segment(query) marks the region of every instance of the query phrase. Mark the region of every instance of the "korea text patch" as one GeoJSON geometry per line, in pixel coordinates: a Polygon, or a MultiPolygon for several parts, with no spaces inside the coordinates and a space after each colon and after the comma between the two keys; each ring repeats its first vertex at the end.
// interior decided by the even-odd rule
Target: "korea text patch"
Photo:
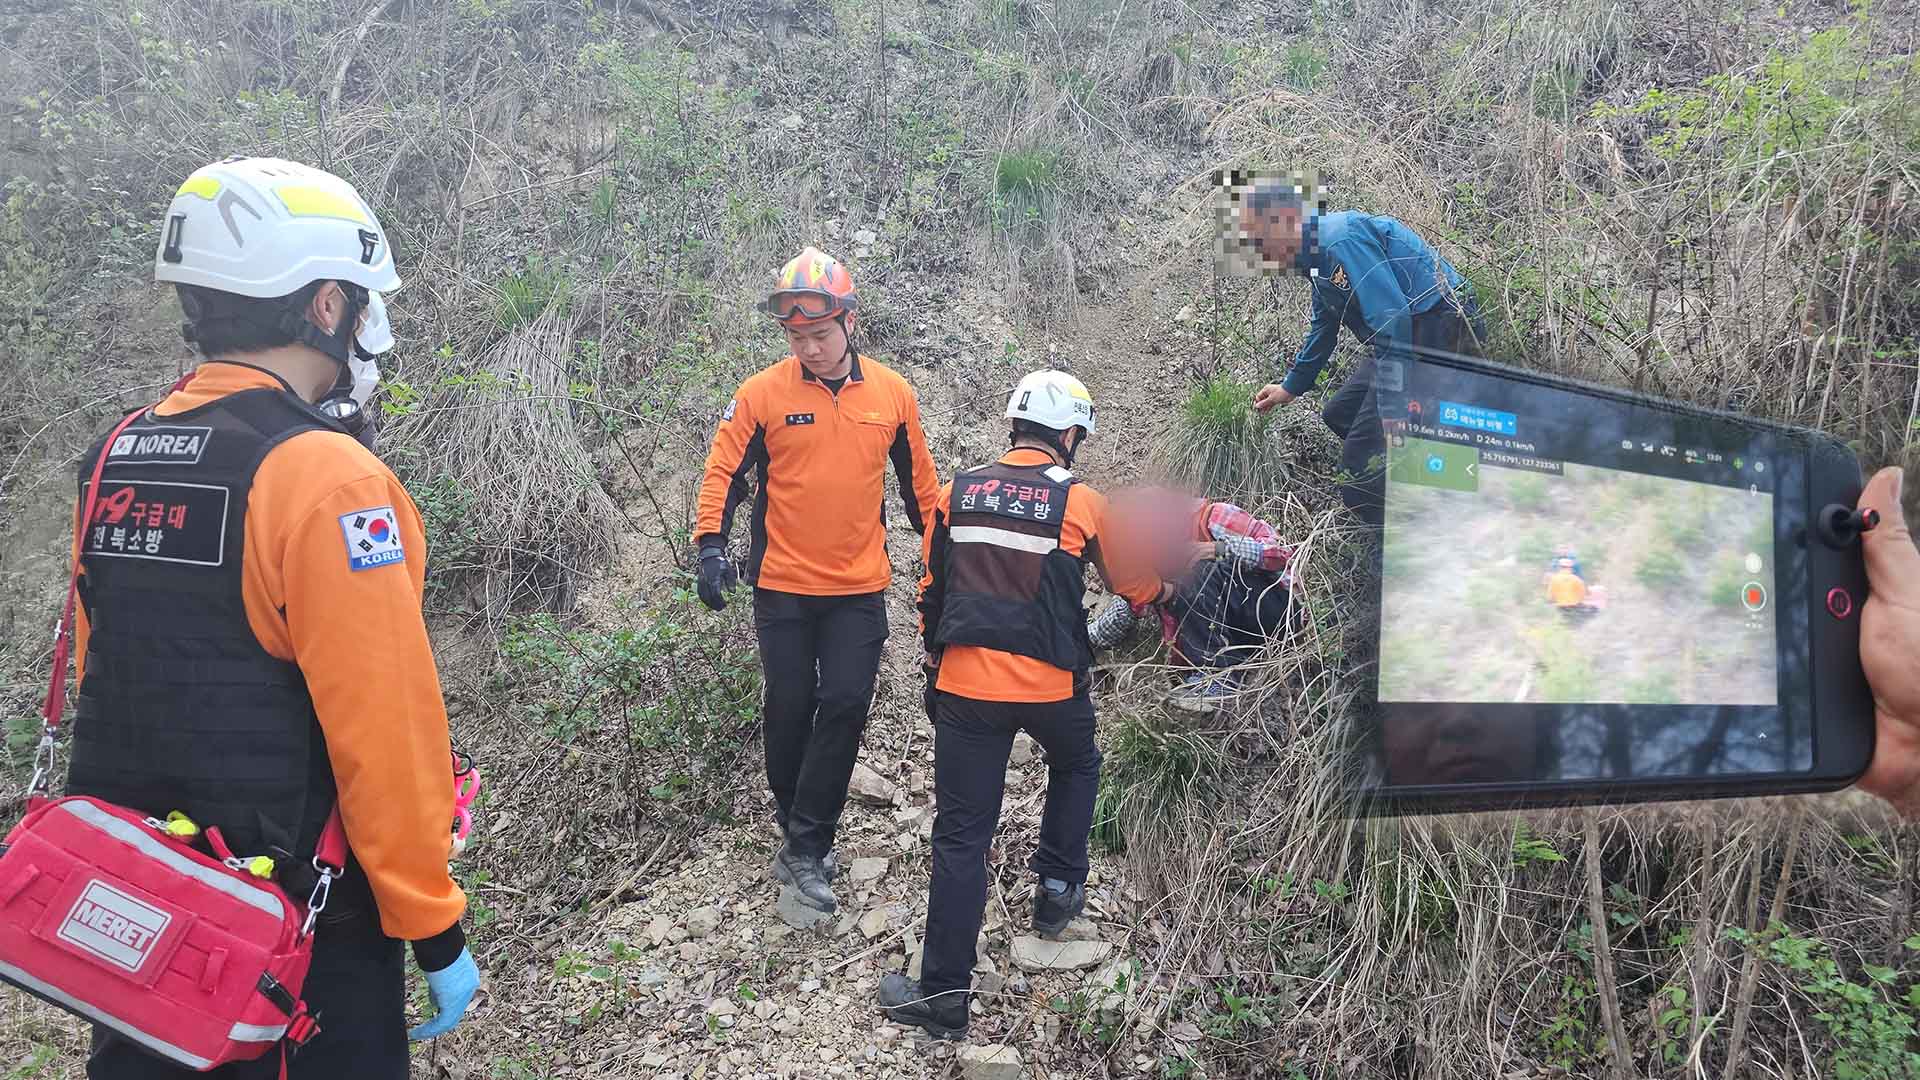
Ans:
{"type": "Polygon", "coordinates": [[[405,557],[393,506],[382,506],[344,514],[339,517],[351,569],[357,571],[403,562],[405,557]]]}

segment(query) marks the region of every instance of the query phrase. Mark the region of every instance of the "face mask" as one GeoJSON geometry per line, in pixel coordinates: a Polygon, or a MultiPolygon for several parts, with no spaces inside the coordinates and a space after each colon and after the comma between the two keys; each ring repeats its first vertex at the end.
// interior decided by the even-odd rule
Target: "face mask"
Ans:
{"type": "Polygon", "coordinates": [[[394,343],[383,298],[379,292],[370,292],[365,318],[356,334],[352,354],[335,385],[317,407],[371,449],[372,433],[368,409],[371,397],[381,377],[375,357],[390,350],[394,343]]]}

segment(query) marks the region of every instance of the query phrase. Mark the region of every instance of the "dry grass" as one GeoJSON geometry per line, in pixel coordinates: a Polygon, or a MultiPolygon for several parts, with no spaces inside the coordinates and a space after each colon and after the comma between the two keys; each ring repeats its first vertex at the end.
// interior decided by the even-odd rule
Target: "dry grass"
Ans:
{"type": "MultiPolygon", "coordinates": [[[[24,15],[0,58],[0,138],[31,185],[0,217],[0,326],[27,405],[0,415],[6,602],[0,636],[0,702],[26,703],[45,649],[40,609],[57,576],[58,528],[35,524],[62,503],[68,458],[132,388],[169,376],[178,358],[166,303],[138,305],[159,204],[189,169],[225,152],[277,152],[339,169],[380,203],[408,270],[394,375],[413,392],[382,434],[419,493],[444,492],[433,538],[488,619],[469,641],[440,629],[457,731],[493,765],[494,806],[519,820],[477,865],[499,876],[475,893],[501,913],[484,944],[538,969],[555,934],[651,860],[674,858],[687,820],[650,793],[654,771],[695,765],[635,750],[635,707],[678,693],[672,671],[620,683],[499,674],[500,635],[517,608],[563,609],[614,560],[616,531],[671,550],[685,543],[672,490],[696,469],[720,396],[779,346],[747,307],[772,267],[802,244],[872,229],[878,242],[853,264],[870,303],[869,347],[922,357],[963,311],[1072,347],[1077,317],[1142,282],[1155,324],[1192,302],[1214,323],[1193,338],[1201,376],[1256,382],[1304,319],[1303,290],[1180,278],[1181,255],[1206,241],[1205,176],[1220,165],[1320,166],[1343,204],[1395,214],[1436,240],[1480,285],[1503,355],[1542,368],[1811,424],[1854,438],[1867,461],[1916,460],[1916,154],[1906,134],[1915,80],[1898,72],[1818,102],[1819,141],[1760,154],[1712,100],[1713,138],[1669,156],[1652,145],[1664,125],[1632,108],[1648,85],[1683,89],[1718,71],[1764,81],[1766,47],[1800,48],[1764,3],[1731,17],[1714,5],[1486,0],[1437,7],[1394,0],[1203,7],[1110,0],[1024,2],[578,5],[545,0],[432,5],[209,3],[60,0],[24,15]],[[501,295],[536,254],[573,284],[572,302],[500,326],[501,295]],[[612,471],[631,472],[637,493],[613,499],[612,471]],[[586,733],[549,731],[550,706],[586,733]]],[[[1113,775],[1102,809],[1124,841],[1143,981],[1119,1047],[1088,1044],[1086,1076],[1191,1049],[1213,1076],[1488,1078],[1562,1065],[1571,1076],[1616,1072],[1621,1040],[1640,1076],[1828,1075],[1835,1044],[1799,979],[1723,935],[1780,921],[1829,945],[1847,973],[1911,962],[1920,838],[1855,796],[1527,816],[1353,822],[1341,816],[1341,718],[1350,713],[1356,555],[1328,490],[1331,453],[1305,409],[1266,427],[1221,409],[1205,428],[1232,436],[1196,466],[1194,428],[1167,438],[1168,472],[1219,485],[1305,543],[1306,620],[1258,663],[1257,690],[1202,724],[1163,711],[1152,660],[1122,671],[1102,703],[1113,775]],[[1684,988],[1678,1030],[1653,1006],[1684,988]]],[[[1000,360],[943,369],[969,424],[994,428],[1000,360]]],[[[37,1010],[0,1017],[7,1046],[79,1046],[37,1010]]],[[[674,581],[663,564],[607,622],[660,615],[674,581]]],[[[1871,57],[1899,56],[1913,21],[1892,10],[1871,26],[1871,57]]],[[[719,746],[704,769],[750,783],[751,742],[719,746]]],[[[716,655],[748,655],[737,620],[714,632],[716,655]]]]}
{"type": "Polygon", "coordinates": [[[429,409],[395,424],[392,436],[428,462],[465,497],[469,511],[485,523],[476,545],[476,562],[478,605],[493,614],[526,608],[570,610],[578,582],[610,559],[622,514],[602,488],[574,401],[577,316],[567,304],[550,304],[536,317],[493,344],[457,388],[429,409]]]}

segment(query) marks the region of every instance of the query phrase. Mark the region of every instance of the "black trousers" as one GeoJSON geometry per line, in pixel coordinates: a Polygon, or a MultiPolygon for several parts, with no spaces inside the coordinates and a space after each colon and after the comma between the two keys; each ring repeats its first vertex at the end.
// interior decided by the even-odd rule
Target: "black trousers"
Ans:
{"type": "MultiPolygon", "coordinates": [[[[384,936],[373,916],[361,915],[338,923],[323,923],[316,932],[312,965],[302,993],[311,1010],[317,1014],[322,1031],[289,1062],[289,1080],[406,1080],[410,1071],[405,1021],[404,949],[401,941],[384,936]]],[[[181,1080],[210,1077],[220,1080],[274,1080],[279,1074],[281,1055],[277,1048],[257,1060],[225,1066],[210,1072],[198,1072],[164,1061],[96,1024],[86,1070],[88,1080],[181,1080]]]]}
{"type": "Polygon", "coordinates": [[[776,803],[776,816],[794,853],[819,858],[831,851],[872,700],[881,653],[888,631],[883,593],[831,597],[809,596],[755,589],[754,618],[764,675],[764,735],[768,781],[776,803]]]}
{"type": "Polygon", "coordinates": [[[1181,660],[1194,667],[1226,668],[1255,659],[1268,640],[1284,632],[1289,604],[1289,591],[1274,572],[1246,567],[1226,559],[1211,559],[1196,566],[1170,604],[1176,627],[1174,644],[1181,660]]]}
{"type": "Polygon", "coordinates": [[[940,692],[935,703],[935,780],[937,812],[932,839],[932,871],[920,986],[926,994],[969,988],[988,887],[986,857],[1001,810],[1005,773],[1016,731],[1025,729],[1045,750],[1049,771],[1038,849],[1029,865],[1039,875],[1082,884],[1088,875],[1088,845],[1102,757],[1095,741],[1095,712],[1086,694],[1051,703],[1010,703],[981,701],[940,692]]]}
{"type": "MultiPolygon", "coordinates": [[[[1342,440],[1340,493],[1344,503],[1367,525],[1378,528],[1384,520],[1385,443],[1374,386],[1377,360],[1382,351],[1392,352],[1392,343],[1376,346],[1329,399],[1321,414],[1328,428],[1342,440]]],[[[1478,354],[1477,341],[1486,338],[1477,303],[1468,295],[1458,308],[1445,303],[1412,318],[1412,345],[1471,355],[1478,354]]]]}

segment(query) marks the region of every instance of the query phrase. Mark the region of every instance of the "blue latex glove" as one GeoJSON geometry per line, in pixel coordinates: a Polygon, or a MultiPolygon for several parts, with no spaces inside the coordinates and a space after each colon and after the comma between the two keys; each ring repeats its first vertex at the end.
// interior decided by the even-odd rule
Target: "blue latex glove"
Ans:
{"type": "Polygon", "coordinates": [[[479,971],[469,951],[464,949],[454,963],[439,971],[425,973],[433,1003],[437,1011],[433,1018],[410,1030],[409,1038],[414,1041],[428,1040],[451,1031],[462,1019],[479,985],[479,971]]]}

